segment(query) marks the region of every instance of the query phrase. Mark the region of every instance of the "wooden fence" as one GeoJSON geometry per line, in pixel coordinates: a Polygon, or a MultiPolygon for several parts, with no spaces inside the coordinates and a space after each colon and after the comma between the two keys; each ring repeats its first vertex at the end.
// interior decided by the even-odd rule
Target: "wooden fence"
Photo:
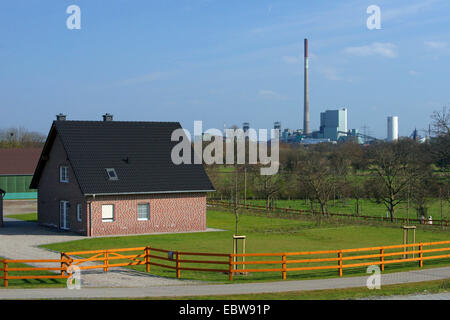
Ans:
{"type": "Polygon", "coordinates": [[[69,266],[77,266],[80,270],[95,269],[101,269],[105,272],[114,267],[145,265],[146,272],[151,272],[151,267],[154,266],[175,271],[176,278],[181,278],[181,271],[212,272],[227,274],[231,282],[235,275],[251,273],[280,273],[283,280],[287,278],[287,273],[308,271],[329,270],[336,270],[338,276],[343,276],[344,269],[378,265],[383,272],[387,265],[416,262],[421,269],[424,265],[424,261],[450,258],[450,241],[433,242],[336,250],[309,251],[276,253],[250,253],[244,254],[206,253],[165,250],[149,246],[143,247],[69,252],[61,253],[61,259],[53,260],[2,260],[2,278],[4,282],[4,286],[8,286],[8,279],[60,279],[69,277],[68,270],[69,266]],[[32,267],[12,268],[8,265],[15,263],[50,263],[57,263],[57,267],[46,268],[32,267]],[[17,275],[11,276],[9,272],[30,271],[56,271],[60,274],[39,276],[33,275],[17,275]]]}
{"type": "MultiPolygon", "coordinates": [[[[268,208],[265,206],[250,204],[238,204],[238,208],[243,208],[248,210],[267,211],[277,212],[282,213],[286,213],[307,214],[312,215],[311,210],[294,209],[290,208],[272,207],[268,208]]],[[[423,222],[421,219],[413,218],[402,218],[394,217],[393,221],[397,223],[404,223],[411,222],[428,226],[437,226],[441,227],[443,226],[448,227],[450,221],[446,220],[441,220],[437,219],[432,221],[432,224],[428,224],[427,218],[423,222]]],[[[361,220],[382,221],[390,222],[392,220],[387,217],[379,217],[375,216],[359,215],[339,213],[327,213],[327,216],[345,218],[353,218],[361,220]]],[[[226,208],[234,208],[234,203],[228,201],[216,200],[208,200],[207,202],[209,205],[225,207],[226,208]]],[[[320,214],[319,211],[315,213],[320,214]]]]}
{"type": "Polygon", "coordinates": [[[65,279],[70,276],[64,272],[67,270],[67,266],[64,260],[60,259],[45,259],[41,260],[31,259],[22,259],[18,260],[8,259],[2,259],[0,263],[2,275],[0,279],[3,279],[3,283],[4,287],[8,287],[8,280],[19,279],[65,279]],[[33,264],[38,265],[43,263],[48,264],[55,264],[55,267],[36,267],[30,266],[18,267],[10,266],[17,263],[24,264],[33,264]],[[57,271],[59,273],[43,275],[35,274],[27,274],[11,275],[11,272],[16,273],[15,274],[24,272],[25,273],[30,272],[35,273],[42,271],[48,271],[53,272],[57,271]]]}

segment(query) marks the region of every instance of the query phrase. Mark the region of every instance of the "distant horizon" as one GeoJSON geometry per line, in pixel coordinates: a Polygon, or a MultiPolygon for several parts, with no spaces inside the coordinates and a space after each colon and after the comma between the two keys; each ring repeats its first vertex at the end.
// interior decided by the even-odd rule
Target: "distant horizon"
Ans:
{"type": "Polygon", "coordinates": [[[46,135],[55,116],[61,112],[67,115],[68,120],[100,120],[104,113],[112,113],[115,121],[177,121],[186,129],[193,131],[193,121],[202,120],[206,128],[242,127],[243,121],[258,129],[271,129],[276,121],[281,122],[281,129],[303,129],[303,39],[309,39],[309,106],[311,131],[318,130],[321,111],[344,108],[348,109],[348,129],[366,130],[367,134],[382,139],[387,138],[387,116],[399,116],[399,137],[410,136],[415,128],[423,136],[431,121],[431,114],[450,103],[447,78],[450,73],[450,22],[446,13],[450,12],[450,2],[444,0],[350,1],[333,2],[322,0],[304,3],[295,0],[246,2],[207,0],[167,2],[137,0],[131,3],[122,0],[106,4],[86,0],[58,1],[19,0],[0,3],[0,27],[3,31],[0,47],[0,84],[2,89],[0,129],[20,127],[46,135]],[[66,23],[70,15],[65,10],[75,3],[81,10],[81,29],[68,29],[66,23]],[[370,15],[366,11],[370,5],[380,6],[381,29],[369,30],[366,23],[370,15]]]}

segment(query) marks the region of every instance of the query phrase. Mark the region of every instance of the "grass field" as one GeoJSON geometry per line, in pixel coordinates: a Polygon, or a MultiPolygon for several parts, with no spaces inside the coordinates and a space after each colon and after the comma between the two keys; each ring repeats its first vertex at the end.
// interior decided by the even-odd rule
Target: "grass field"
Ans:
{"type": "MultiPolygon", "coordinates": [[[[307,251],[341,249],[402,244],[402,230],[397,227],[369,226],[361,225],[338,225],[324,222],[319,226],[313,221],[262,217],[251,215],[241,215],[240,222],[240,233],[247,236],[247,253],[307,251]]],[[[207,214],[207,221],[208,227],[227,230],[219,232],[149,235],[97,238],[47,245],[43,246],[53,250],[68,252],[72,251],[148,246],[164,249],[199,252],[232,253],[232,238],[234,226],[234,215],[230,212],[209,210],[207,214]]],[[[308,271],[288,272],[287,280],[295,280],[322,277],[337,277],[337,270],[318,270],[308,271]]],[[[450,231],[417,229],[416,242],[450,240],[450,231]]],[[[226,274],[189,271],[182,271],[182,279],[191,279],[227,282],[228,278],[226,274]]],[[[234,281],[269,281],[280,280],[280,272],[273,273],[251,273],[246,276],[236,276],[234,281]]],[[[393,264],[386,266],[386,272],[400,271],[418,268],[416,262],[411,263],[393,264]]],[[[175,277],[175,271],[151,266],[151,273],[167,277],[175,277]]],[[[344,269],[344,276],[359,275],[365,274],[366,268],[344,269]]],[[[435,261],[427,261],[424,267],[436,267],[450,264],[450,259],[435,261]]],[[[139,270],[144,270],[144,266],[135,266],[139,270]]],[[[196,264],[190,264],[191,268],[196,264]]]]}
{"type": "MultiPolygon", "coordinates": [[[[386,217],[386,213],[387,211],[385,207],[382,203],[376,203],[370,200],[364,199],[360,201],[360,210],[359,215],[363,215],[379,217],[386,217]]],[[[355,214],[356,210],[356,201],[352,199],[348,199],[344,201],[338,200],[334,201],[336,202],[330,201],[328,205],[328,211],[332,213],[355,214]]],[[[276,207],[306,210],[310,210],[310,204],[302,200],[276,200],[274,203],[276,207]]],[[[406,202],[405,204],[399,204],[396,208],[395,217],[416,219],[418,218],[415,210],[410,207],[408,211],[406,202]]],[[[434,220],[440,220],[441,216],[440,203],[438,199],[430,200],[430,206],[428,210],[428,215],[431,215],[434,220]]],[[[443,202],[442,213],[442,218],[445,220],[450,220],[450,207],[447,202],[443,202]]],[[[247,200],[247,204],[252,204],[264,206],[266,205],[265,200],[247,200]]],[[[320,213],[320,207],[315,204],[315,210],[320,213]]]]}
{"type": "MultiPolygon", "coordinates": [[[[56,287],[58,288],[66,286],[66,279],[9,279],[8,282],[8,288],[41,288],[56,287]]],[[[56,274],[49,271],[9,271],[8,274],[9,276],[40,275],[52,275],[56,274]]],[[[10,268],[21,268],[32,267],[26,264],[20,263],[9,263],[8,266],[10,268]]],[[[0,289],[8,289],[3,286],[3,279],[1,279],[3,275],[3,271],[0,271],[0,289]]],[[[3,268],[3,264],[0,262],[0,268],[3,268]]],[[[0,261],[4,259],[0,256],[0,261]]]]}
{"type": "Polygon", "coordinates": [[[25,213],[21,214],[9,215],[6,217],[11,218],[26,221],[33,222],[37,222],[37,213],[25,213]]]}

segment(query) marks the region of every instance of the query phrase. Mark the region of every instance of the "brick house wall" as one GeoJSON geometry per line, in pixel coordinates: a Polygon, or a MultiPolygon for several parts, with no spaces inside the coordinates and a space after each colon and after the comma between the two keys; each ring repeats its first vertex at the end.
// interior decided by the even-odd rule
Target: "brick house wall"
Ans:
{"type": "Polygon", "coordinates": [[[66,152],[58,135],[56,135],[55,140],[49,154],[48,159],[41,176],[38,187],[38,223],[41,225],[60,228],[60,201],[64,200],[69,202],[68,217],[69,230],[75,232],[87,235],[87,211],[86,200],[80,189],[68,160],[66,152]],[[69,183],[60,183],[60,166],[68,166],[69,183]],[[81,204],[82,214],[80,223],[77,219],[77,204],[81,204]]]}
{"type": "Polygon", "coordinates": [[[91,199],[91,219],[92,223],[91,236],[121,235],[128,234],[141,234],[157,232],[175,232],[198,231],[206,230],[206,193],[181,193],[179,194],[132,195],[114,196],[96,196],[95,199],[91,199]],[[114,221],[110,222],[102,222],[102,205],[109,205],[114,204],[114,221]],[[150,212],[150,219],[145,221],[138,220],[138,204],[149,204],[150,212]]]}

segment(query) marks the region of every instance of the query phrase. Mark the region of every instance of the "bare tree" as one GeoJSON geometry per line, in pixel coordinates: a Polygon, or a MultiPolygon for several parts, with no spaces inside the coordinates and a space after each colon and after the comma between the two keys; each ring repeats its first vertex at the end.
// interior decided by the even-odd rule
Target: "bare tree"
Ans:
{"type": "Polygon", "coordinates": [[[431,117],[432,119],[432,131],[434,135],[439,136],[446,135],[450,135],[450,112],[448,109],[447,111],[447,106],[443,106],[442,111],[434,111],[431,117]]]}
{"type": "Polygon", "coordinates": [[[45,141],[45,135],[37,132],[32,132],[22,127],[16,128],[11,128],[0,130],[0,148],[23,148],[38,147],[42,147],[45,141]]]}
{"type": "Polygon", "coordinates": [[[406,188],[415,181],[421,179],[427,171],[428,163],[425,159],[420,157],[416,142],[409,140],[402,140],[392,143],[381,143],[371,146],[371,158],[369,167],[373,175],[366,181],[366,185],[369,191],[371,197],[384,204],[390,215],[391,222],[393,221],[396,206],[404,200],[406,188]]]}
{"type": "Polygon", "coordinates": [[[329,160],[317,153],[313,153],[304,159],[303,160],[300,165],[299,179],[299,183],[304,187],[311,202],[316,201],[320,206],[322,215],[325,215],[328,211],[328,201],[329,201],[334,189],[334,175],[330,167],[329,160]]]}

